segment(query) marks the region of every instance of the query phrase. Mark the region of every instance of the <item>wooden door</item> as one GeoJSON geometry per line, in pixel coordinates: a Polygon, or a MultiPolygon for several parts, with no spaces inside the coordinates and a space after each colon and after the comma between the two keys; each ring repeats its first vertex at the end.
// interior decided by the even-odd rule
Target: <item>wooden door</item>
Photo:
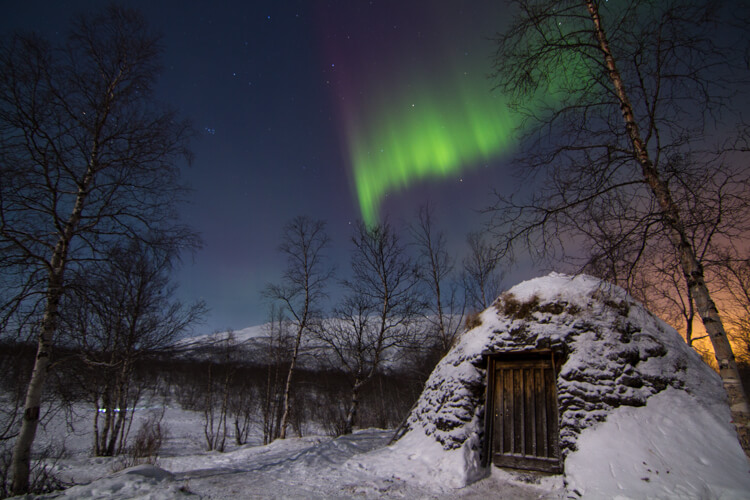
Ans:
{"type": "Polygon", "coordinates": [[[490,374],[494,382],[492,386],[491,451],[492,460],[497,466],[552,472],[561,472],[559,446],[559,433],[556,385],[556,376],[551,355],[519,355],[516,359],[508,358],[492,360],[490,374]]]}

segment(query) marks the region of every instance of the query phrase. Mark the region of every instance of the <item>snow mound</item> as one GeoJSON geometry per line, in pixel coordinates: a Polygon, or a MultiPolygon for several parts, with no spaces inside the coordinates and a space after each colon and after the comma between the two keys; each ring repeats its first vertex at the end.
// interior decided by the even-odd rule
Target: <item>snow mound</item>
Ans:
{"type": "Polygon", "coordinates": [[[646,406],[638,408],[623,406],[613,411],[603,423],[583,431],[578,440],[578,450],[566,459],[566,477],[569,490],[585,498],[718,499],[746,499],[750,494],[750,476],[747,462],[741,453],[734,430],[686,392],[669,388],[649,399],[646,406]]]}
{"type": "Polygon", "coordinates": [[[450,487],[461,487],[489,473],[481,465],[487,353],[549,348],[564,360],[557,380],[561,446],[569,492],[626,498],[631,485],[639,498],[639,486],[657,498],[661,491],[680,491],[679,496],[701,498],[711,491],[730,498],[750,491],[749,465],[738,443],[720,379],[682,339],[676,331],[650,313],[623,290],[586,275],[573,277],[555,273],[516,285],[480,315],[481,324],[466,333],[432,373],[417,404],[408,419],[408,431],[402,439],[383,453],[383,459],[373,459],[372,466],[385,471],[390,463],[427,471],[424,476],[450,487]],[[662,463],[645,469],[660,470],[658,480],[646,476],[639,464],[655,464],[652,442],[660,444],[662,463]],[[721,466],[702,467],[703,460],[718,460],[721,455],[721,466]],[[671,403],[678,409],[665,421],[671,403]],[[706,446],[716,451],[715,456],[706,452],[706,446]],[[597,474],[585,473],[596,465],[597,474]]]}
{"type": "Polygon", "coordinates": [[[172,473],[152,465],[140,465],[97,480],[85,485],[79,485],[41,498],[68,498],[83,499],[87,498],[96,499],[100,498],[119,499],[165,500],[192,497],[196,497],[174,481],[172,473]]]}

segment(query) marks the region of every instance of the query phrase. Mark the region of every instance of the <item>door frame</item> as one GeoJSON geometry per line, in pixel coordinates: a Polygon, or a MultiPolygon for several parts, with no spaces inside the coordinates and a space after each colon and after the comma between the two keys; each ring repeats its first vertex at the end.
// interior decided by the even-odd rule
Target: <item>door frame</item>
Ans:
{"type": "Polygon", "coordinates": [[[482,453],[482,463],[485,467],[492,463],[499,467],[557,473],[562,473],[562,461],[559,434],[559,405],[557,397],[557,386],[556,381],[561,365],[560,358],[550,349],[534,350],[510,351],[498,353],[487,353],[485,356],[487,364],[485,414],[485,428],[482,453]],[[551,392],[550,411],[545,413],[547,417],[546,423],[549,428],[550,446],[553,457],[535,457],[512,454],[506,454],[497,458],[494,447],[495,403],[495,384],[497,367],[504,363],[510,363],[517,366],[529,363],[545,364],[553,369],[553,377],[554,383],[548,385],[551,392]]]}

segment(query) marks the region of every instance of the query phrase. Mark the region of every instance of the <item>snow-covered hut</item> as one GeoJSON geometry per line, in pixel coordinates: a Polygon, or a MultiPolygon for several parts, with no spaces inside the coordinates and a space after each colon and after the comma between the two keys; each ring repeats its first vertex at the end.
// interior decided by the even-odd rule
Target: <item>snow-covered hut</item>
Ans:
{"type": "Polygon", "coordinates": [[[660,491],[683,497],[746,494],[750,485],[749,465],[738,443],[720,379],[681,338],[679,334],[619,288],[584,275],[573,277],[555,273],[514,286],[478,317],[478,325],[466,333],[432,373],[399,441],[372,460],[399,465],[402,476],[409,471],[416,477],[428,477],[447,486],[460,487],[487,475],[493,462],[499,466],[562,472],[567,490],[579,494],[607,497],[627,491],[628,495],[661,497],[660,491]]]}

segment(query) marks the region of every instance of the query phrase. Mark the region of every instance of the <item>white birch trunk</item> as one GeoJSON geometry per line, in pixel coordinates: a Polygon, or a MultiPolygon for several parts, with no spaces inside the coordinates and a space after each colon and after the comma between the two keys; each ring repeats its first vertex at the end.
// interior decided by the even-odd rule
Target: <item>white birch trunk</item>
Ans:
{"type": "Polygon", "coordinates": [[[286,439],[286,430],[287,430],[290,411],[291,386],[298,356],[303,330],[302,324],[300,324],[297,332],[293,354],[285,385],[283,404],[283,409],[280,426],[279,439],[286,439]]]}
{"type": "Polygon", "coordinates": [[[662,179],[651,161],[644,142],[640,134],[631,103],[609,47],[596,2],[592,0],[584,0],[594,25],[596,37],[617,96],[619,101],[626,129],[634,149],[634,153],[642,169],[643,176],[650,187],[663,213],[664,222],[679,255],[681,267],[686,279],[698,313],[701,318],[712,343],[721,378],[728,397],[732,416],[741,444],[746,454],[750,459],[750,408],[742,385],[734,355],[720,316],[706,284],[703,269],[688,238],[677,207],[666,184],[662,179]]]}

